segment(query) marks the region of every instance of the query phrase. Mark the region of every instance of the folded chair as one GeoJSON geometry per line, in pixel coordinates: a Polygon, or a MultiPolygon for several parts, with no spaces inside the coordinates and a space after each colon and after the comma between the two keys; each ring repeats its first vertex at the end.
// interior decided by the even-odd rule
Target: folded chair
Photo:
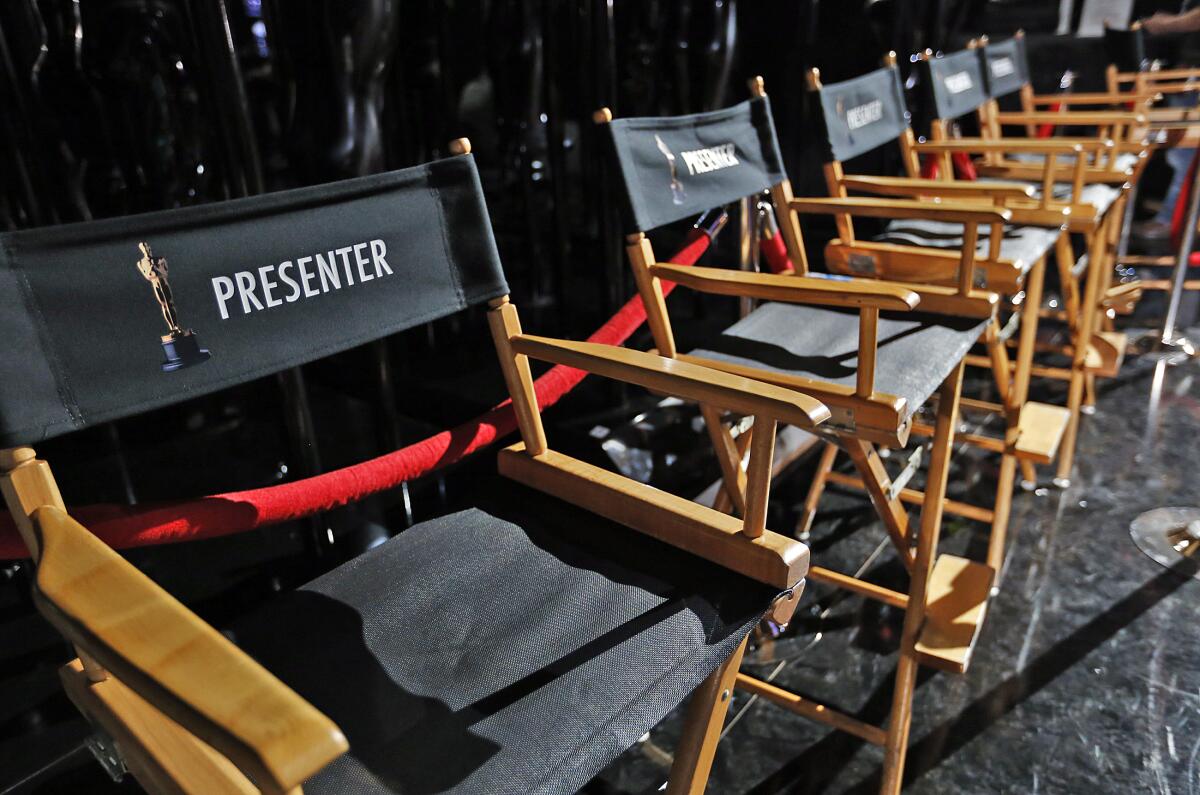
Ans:
{"type": "Polygon", "coordinates": [[[574,792],[693,692],[668,792],[702,792],[748,631],[770,610],[786,620],[806,576],[807,548],[763,528],[769,483],[751,471],[745,520],[738,520],[560,454],[548,448],[530,378],[529,357],[559,363],[756,417],[764,427],[780,422],[811,428],[829,416],[819,402],[796,392],[638,351],[525,335],[509,302],[473,160],[466,154],[407,170],[221,204],[3,236],[0,279],[0,487],[35,564],[34,602],[79,652],[60,672],[67,693],[98,730],[111,736],[128,768],[148,791],[209,793],[574,792]],[[70,517],[47,463],[37,458],[31,444],[103,421],[126,417],[293,366],[483,303],[523,439],[500,454],[500,471],[517,482],[476,508],[422,523],[217,631],[70,517]]]}
{"type": "MultiPolygon", "coordinates": [[[[822,567],[811,567],[809,577],[906,611],[890,719],[884,729],[743,674],[737,685],[784,707],[884,747],[884,792],[898,792],[904,763],[917,667],[921,664],[962,673],[969,663],[995,575],[991,567],[937,552],[949,465],[956,428],[964,356],[996,313],[997,295],[972,287],[974,245],[966,249],[953,285],[909,285],[810,274],[797,212],[840,213],[889,218],[931,217],[956,224],[1002,224],[1010,219],[1006,211],[883,198],[795,199],[783,169],[768,100],[758,79],[753,99],[723,110],[681,117],[616,119],[604,108],[595,115],[610,135],[625,201],[628,255],[658,353],[681,362],[700,364],[796,390],[828,404],[832,417],[822,428],[853,462],[910,578],[907,594],[822,567]],[[763,191],[770,193],[795,274],[771,274],[658,262],[645,232],[763,191]],[[665,280],[702,292],[765,302],[741,320],[687,352],[679,352],[660,283],[665,280]],[[892,481],[875,446],[905,447],[917,408],[933,400],[937,411],[918,530],[909,523],[903,488],[914,467],[892,481]]],[[[722,425],[720,412],[701,404],[729,494],[754,494],[742,466],[743,450],[722,425]]],[[[769,468],[769,460],[751,451],[747,468],[751,482],[769,468]]],[[[755,422],[751,435],[756,446],[775,429],[755,422]]]]}
{"type": "MultiPolygon", "coordinates": [[[[1039,114],[1006,114],[996,110],[996,98],[1012,90],[1013,83],[1021,82],[1020,72],[1010,81],[989,78],[989,70],[997,64],[975,46],[957,53],[921,59],[920,64],[930,95],[932,143],[913,145],[913,151],[935,151],[944,159],[954,152],[984,154],[975,167],[983,177],[1022,180],[1036,174],[1037,200],[1017,199],[1011,205],[1017,214],[1032,202],[1038,210],[1067,210],[1067,230],[1083,235],[1087,254],[1077,260],[1069,239],[1064,236],[1056,244],[1056,263],[1065,305],[1061,311],[1046,310],[1067,325],[1068,343],[1048,350],[1070,357],[1070,368],[1038,367],[1038,374],[1068,381],[1067,406],[1070,416],[1057,466],[1056,484],[1067,485],[1072,467],[1080,413],[1093,394],[1091,385],[1095,375],[1115,375],[1124,356],[1125,339],[1122,333],[1103,329],[1101,319],[1115,307],[1130,307],[1141,295],[1136,282],[1111,285],[1130,186],[1136,183],[1147,160],[1149,146],[1145,139],[1115,141],[1098,137],[1037,139],[999,136],[1002,125],[1039,121],[1039,114]],[[976,139],[952,138],[952,126],[960,116],[977,113],[983,137],[976,139]]],[[[1107,118],[1116,129],[1123,114],[1108,111],[1052,114],[1082,125],[1102,126],[1107,118]]],[[[1019,61],[1024,48],[1015,46],[1008,51],[1019,61]]]]}
{"type": "MultiPolygon", "coordinates": [[[[988,508],[955,501],[947,505],[947,511],[990,525],[987,564],[1000,572],[1018,464],[1024,468],[1026,481],[1035,481],[1034,464],[1053,462],[1070,417],[1064,408],[1027,400],[1038,322],[1038,314],[1046,257],[1064,237],[1068,208],[1029,207],[1007,210],[1012,217],[1028,223],[974,228],[921,217],[890,221],[882,235],[861,240],[849,215],[837,217],[838,236],[825,246],[826,264],[836,272],[914,283],[953,284],[964,255],[974,256],[972,284],[1024,302],[1009,306],[1012,318],[995,318],[984,328],[985,361],[993,373],[1001,403],[964,398],[964,406],[996,412],[1005,423],[1002,439],[979,433],[960,434],[959,439],[1002,455],[993,504],[988,508]],[[1005,342],[1020,329],[1015,357],[1010,360],[1005,342]]],[[[864,76],[833,84],[823,84],[816,69],[809,74],[809,85],[816,95],[826,143],[825,175],[829,192],[838,198],[856,193],[975,201],[1005,208],[1032,198],[1034,189],[1024,184],[921,178],[915,164],[914,135],[908,121],[898,70],[893,63],[864,76]],[[899,145],[902,158],[909,164],[909,176],[895,177],[847,174],[842,163],[887,145],[899,145]]],[[[827,469],[835,460],[828,455],[813,486],[810,503],[815,503],[826,480],[846,485],[858,485],[827,469]]],[[[919,424],[916,430],[927,435],[933,429],[919,424]]]]}

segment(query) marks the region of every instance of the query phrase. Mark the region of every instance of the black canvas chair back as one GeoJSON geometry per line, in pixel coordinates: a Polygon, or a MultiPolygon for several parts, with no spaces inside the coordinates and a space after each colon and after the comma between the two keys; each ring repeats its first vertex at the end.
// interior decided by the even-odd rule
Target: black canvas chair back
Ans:
{"type": "Polygon", "coordinates": [[[988,42],[977,50],[984,62],[984,73],[988,95],[994,99],[1002,98],[1020,90],[1024,86],[1031,83],[1024,36],[1015,36],[1001,42],[988,42]]]}
{"type": "Polygon", "coordinates": [[[920,64],[932,119],[951,120],[959,118],[975,111],[989,100],[988,87],[982,60],[975,49],[965,49],[958,52],[923,59],[920,64]]]}
{"type": "Polygon", "coordinates": [[[212,205],[83,224],[3,234],[0,244],[0,447],[33,443],[100,422],[135,414],[246,381],[353,347],[507,293],[472,158],[461,156],[397,172],[212,205]]]}
{"type": "Polygon", "coordinates": [[[644,232],[759,193],[786,180],[768,98],[761,96],[718,111],[675,117],[638,117],[617,119],[603,126],[610,134],[622,183],[627,232],[644,232]]]}
{"type": "Polygon", "coordinates": [[[827,159],[842,161],[851,159],[894,141],[908,131],[910,117],[907,109],[898,69],[894,66],[887,66],[862,76],[833,84],[822,85],[817,89],[828,148],[827,159]]]}
{"type": "Polygon", "coordinates": [[[1113,28],[1105,25],[1103,37],[1105,50],[1109,63],[1115,65],[1120,72],[1139,72],[1148,68],[1149,60],[1144,31],[1140,25],[1135,25],[1128,28],[1113,28]]]}

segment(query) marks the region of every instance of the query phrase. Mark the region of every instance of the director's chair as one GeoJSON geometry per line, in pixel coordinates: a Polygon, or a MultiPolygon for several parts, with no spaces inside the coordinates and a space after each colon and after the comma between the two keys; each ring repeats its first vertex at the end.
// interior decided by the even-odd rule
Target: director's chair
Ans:
{"type": "MultiPolygon", "coordinates": [[[[1035,191],[1025,184],[922,178],[916,163],[915,142],[896,64],[889,63],[879,70],[839,83],[823,84],[816,69],[809,74],[809,87],[815,92],[826,145],[824,170],[829,194],[844,198],[852,192],[926,199],[948,198],[1005,207],[1015,223],[972,228],[918,216],[889,222],[883,234],[863,239],[848,215],[837,217],[838,236],[825,246],[826,264],[835,272],[912,283],[952,284],[957,277],[955,269],[968,250],[974,254],[973,285],[1008,296],[1011,318],[993,317],[981,336],[988,355],[982,359],[993,373],[1000,403],[964,397],[964,406],[997,414],[1005,424],[1002,438],[982,433],[959,434],[962,441],[1002,455],[993,504],[985,507],[958,501],[947,506],[949,512],[990,525],[987,562],[998,573],[1001,569],[1017,469],[1024,468],[1026,481],[1035,480],[1034,463],[1052,463],[1070,418],[1064,408],[1027,400],[1046,258],[1063,237],[1069,209],[1058,207],[1027,207],[1035,191]],[[847,174],[843,163],[888,145],[897,146],[909,175],[900,177],[847,174]],[[1018,342],[1014,358],[1009,356],[1006,341],[1015,334],[1018,342]]],[[[826,453],[808,499],[815,505],[826,482],[858,486],[832,470],[834,457],[826,453]]],[[[928,435],[933,428],[918,424],[918,432],[928,435]]]]}
{"type": "MultiPolygon", "coordinates": [[[[98,730],[112,736],[127,767],[149,791],[201,793],[574,792],[692,693],[667,791],[702,792],[748,633],[768,610],[786,621],[804,583],[807,547],[764,529],[769,482],[752,470],[742,521],[559,454],[548,446],[530,377],[529,358],[562,364],[753,416],[765,427],[781,422],[812,428],[829,416],[820,402],[790,390],[638,351],[525,335],[509,300],[473,160],[465,154],[403,171],[213,205],[3,236],[0,286],[0,487],[34,563],[34,604],[79,652],[60,672],[66,692],[98,730]],[[100,422],[133,415],[293,366],[483,303],[522,438],[499,455],[500,473],[513,480],[501,498],[416,526],[217,631],[69,516],[49,466],[30,445],[100,422]],[[158,275],[169,274],[178,321],[164,334],[154,297],[135,268],[139,243],[152,250],[158,275]],[[213,287],[224,278],[267,291],[261,308],[238,300],[222,316],[213,287]],[[334,253],[302,266],[299,255],[351,247],[343,280],[334,253]]],[[[355,487],[349,475],[329,503],[347,502],[355,487]]]]}
{"type": "MultiPolygon", "coordinates": [[[[1144,139],[1115,141],[1098,137],[1035,139],[997,135],[1003,125],[1038,121],[1040,115],[1006,114],[996,110],[996,100],[1023,79],[1020,69],[1004,76],[1012,80],[993,79],[989,72],[1001,61],[988,59],[981,47],[974,47],[944,56],[922,58],[919,63],[930,95],[932,142],[912,145],[913,152],[929,149],[945,159],[953,152],[983,154],[976,167],[985,178],[1024,180],[1036,172],[1036,198],[1012,201],[1015,214],[1033,203],[1038,212],[1048,209],[1066,211],[1066,230],[1083,235],[1086,255],[1076,259],[1069,237],[1061,236],[1056,243],[1057,274],[1063,294],[1063,308],[1039,310],[1064,321],[1067,331],[1067,344],[1040,348],[1069,357],[1069,368],[1038,366],[1038,374],[1067,381],[1067,406],[1069,418],[1057,464],[1056,484],[1069,483],[1081,412],[1093,393],[1091,386],[1095,375],[1115,375],[1124,357],[1125,341],[1123,333],[1103,328],[1102,318],[1109,312],[1130,307],[1141,296],[1138,283],[1111,284],[1130,187],[1136,183],[1147,160],[1148,144],[1144,139]],[[980,139],[953,138],[953,126],[959,117],[977,113],[982,134],[980,139]]],[[[1119,128],[1124,114],[1106,111],[1054,113],[1079,125],[1102,125],[1109,119],[1111,129],[1119,128]]],[[[1022,63],[1023,47],[1014,46],[1008,51],[1015,62],[1022,63]]],[[[971,364],[990,365],[986,360],[971,360],[971,364]]]]}
{"type": "MultiPolygon", "coordinates": [[[[613,119],[607,108],[594,114],[611,139],[625,199],[626,249],[658,353],[680,362],[695,363],[778,385],[815,397],[830,408],[831,420],[821,427],[853,463],[910,579],[905,593],[820,566],[810,567],[809,578],[905,610],[890,720],[884,729],[741,673],[738,686],[798,713],[885,748],[883,792],[900,789],[918,665],[954,672],[967,670],[995,578],[992,567],[937,551],[958,412],[964,356],[995,314],[998,296],[973,286],[975,246],[965,248],[952,286],[896,283],[810,274],[797,213],[846,214],[888,218],[932,217],[954,224],[1001,224],[1010,219],[1007,211],[949,202],[940,205],[886,198],[795,199],[784,173],[768,99],[758,78],[752,100],[718,111],[678,117],[613,119]],[[658,262],[646,233],[708,209],[767,192],[770,196],[795,273],[773,274],[658,262]],[[751,299],[763,302],[740,321],[685,352],[679,351],[661,285],[664,280],[708,294],[751,299]],[[906,447],[917,410],[929,402],[936,408],[918,530],[910,522],[905,503],[916,460],[893,480],[875,446],[906,447]]],[[[769,471],[770,462],[752,451],[744,467],[743,436],[733,441],[717,410],[701,405],[722,472],[725,491],[737,498],[754,492],[743,480],[769,471]]],[[[756,422],[750,433],[753,446],[775,431],[756,422]]]]}

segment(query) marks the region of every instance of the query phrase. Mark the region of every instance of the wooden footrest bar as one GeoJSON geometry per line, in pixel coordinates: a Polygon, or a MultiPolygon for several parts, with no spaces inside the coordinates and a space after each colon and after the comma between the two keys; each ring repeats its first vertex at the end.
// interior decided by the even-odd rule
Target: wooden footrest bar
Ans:
{"type": "MultiPolygon", "coordinates": [[[[993,521],[993,512],[987,509],[961,502],[947,499],[943,502],[944,512],[989,524],[993,521]]],[[[833,472],[828,475],[828,482],[861,490],[866,490],[860,478],[842,473],[833,472]]],[[[899,499],[903,502],[920,506],[924,501],[924,492],[908,488],[904,488],[899,495],[899,499]]]]}
{"type": "Polygon", "coordinates": [[[908,601],[907,594],[862,580],[856,577],[822,567],[816,566],[811,566],[808,573],[808,581],[813,582],[823,583],[844,589],[865,597],[870,598],[901,609],[907,609],[908,601]]]}
{"type": "Polygon", "coordinates": [[[1030,401],[1022,407],[1018,425],[1019,435],[1014,445],[1014,454],[1019,458],[1042,464],[1052,463],[1070,420],[1070,411],[1065,407],[1030,401]]]}
{"type": "MultiPolygon", "coordinates": [[[[1049,378],[1060,380],[1070,380],[1072,371],[1068,368],[1046,366],[1034,364],[1030,369],[1031,376],[1049,378]]],[[[971,354],[964,357],[965,365],[990,370],[992,366],[990,359],[986,356],[971,354]]],[[[1016,362],[1012,362],[1009,369],[1013,371],[1016,367],[1016,362]]]]}
{"type": "Polygon", "coordinates": [[[995,572],[986,565],[955,556],[944,554],[937,557],[929,583],[925,622],[915,648],[919,663],[940,670],[955,673],[963,673],[967,670],[986,612],[995,572]]]}
{"type": "Polygon", "coordinates": [[[854,735],[867,742],[880,746],[884,744],[887,735],[884,729],[859,720],[827,706],[810,700],[789,691],[743,673],[739,673],[736,680],[737,688],[764,698],[779,706],[806,717],[854,735]]]}

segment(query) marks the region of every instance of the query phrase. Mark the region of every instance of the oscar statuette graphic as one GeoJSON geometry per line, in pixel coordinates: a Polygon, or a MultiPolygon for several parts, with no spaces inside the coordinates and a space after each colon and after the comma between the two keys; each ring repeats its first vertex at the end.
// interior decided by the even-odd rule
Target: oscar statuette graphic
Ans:
{"type": "Polygon", "coordinates": [[[676,159],[673,153],[660,136],[656,134],[655,137],[657,147],[667,160],[670,171],[672,198],[674,204],[678,205],[682,204],[686,199],[686,191],[682,183],[678,178],[677,172],[676,159]]]}
{"type": "Polygon", "coordinates": [[[138,246],[143,256],[137,263],[138,270],[150,284],[170,333],[160,337],[165,358],[161,366],[164,372],[170,372],[201,363],[209,359],[211,355],[209,351],[200,347],[198,338],[194,331],[180,326],[169,283],[166,257],[154,257],[148,243],[142,242],[138,246]]]}

